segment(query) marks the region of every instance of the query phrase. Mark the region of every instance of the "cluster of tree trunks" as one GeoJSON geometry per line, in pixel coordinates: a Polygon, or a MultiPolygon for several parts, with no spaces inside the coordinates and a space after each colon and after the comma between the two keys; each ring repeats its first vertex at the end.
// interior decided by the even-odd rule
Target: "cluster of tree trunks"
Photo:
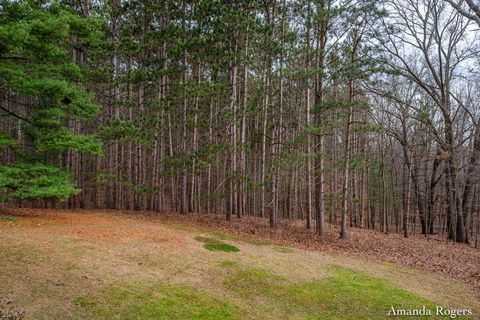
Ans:
{"type": "MultiPolygon", "coordinates": [[[[87,1],[70,1],[71,6],[86,17],[94,12],[105,20],[105,33],[110,37],[103,46],[86,52],[72,45],[72,59],[81,65],[91,67],[87,87],[95,96],[102,110],[97,120],[89,123],[75,122],[70,125],[74,132],[98,132],[104,142],[104,157],[97,157],[68,152],[65,163],[82,192],[63,205],[70,208],[100,208],[210,213],[225,214],[227,220],[246,215],[268,217],[271,227],[276,227],[279,218],[305,219],[305,227],[322,236],[326,222],[340,226],[340,237],[347,238],[347,227],[376,228],[384,232],[422,233],[426,235],[441,233],[459,242],[472,242],[472,236],[478,233],[480,126],[473,97],[480,88],[458,76],[457,69],[473,55],[465,41],[469,18],[478,22],[479,13],[452,1],[454,7],[438,1],[388,1],[389,16],[384,16],[373,1],[353,1],[348,5],[331,0],[209,2],[172,0],[131,2],[115,0],[93,6],[87,1]],[[400,31],[412,40],[406,43],[400,31]]],[[[10,92],[2,92],[2,110],[8,112],[21,106],[10,92]]],[[[18,123],[1,117],[0,124],[3,130],[22,135],[18,123]]],[[[4,163],[16,160],[7,151],[4,163]]]]}

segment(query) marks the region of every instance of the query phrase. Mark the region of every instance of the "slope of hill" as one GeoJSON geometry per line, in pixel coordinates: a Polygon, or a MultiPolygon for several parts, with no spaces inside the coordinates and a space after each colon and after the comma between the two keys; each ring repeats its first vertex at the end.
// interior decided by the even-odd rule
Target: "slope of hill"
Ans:
{"type": "MultiPolygon", "coordinates": [[[[352,231],[352,237],[341,245],[332,240],[315,241],[319,247],[327,250],[314,250],[313,242],[305,242],[309,250],[300,248],[299,235],[293,235],[294,225],[269,233],[258,219],[245,219],[228,229],[214,217],[193,215],[187,218],[169,215],[148,219],[143,216],[96,211],[62,211],[17,209],[3,213],[0,222],[0,298],[10,300],[9,309],[25,311],[25,319],[384,319],[392,307],[413,310],[436,310],[437,306],[446,309],[471,309],[475,317],[480,311],[480,304],[474,293],[475,287],[471,281],[461,282],[443,274],[382,262],[367,250],[361,249],[367,243],[387,239],[376,250],[390,250],[390,255],[397,255],[395,242],[400,249],[404,245],[393,235],[377,237],[374,233],[362,235],[370,240],[360,241],[352,231]],[[360,252],[365,252],[365,257],[359,257],[360,252]]],[[[442,252],[478,262],[478,252],[473,249],[430,241],[430,255],[442,252]]],[[[419,248],[426,244],[417,239],[405,240],[417,243],[419,248]]],[[[465,262],[464,269],[479,267],[465,262]]]]}

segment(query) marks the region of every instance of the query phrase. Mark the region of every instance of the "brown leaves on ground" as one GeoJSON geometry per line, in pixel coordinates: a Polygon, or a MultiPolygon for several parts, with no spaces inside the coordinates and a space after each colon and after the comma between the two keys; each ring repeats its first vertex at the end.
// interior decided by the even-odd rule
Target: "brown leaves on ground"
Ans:
{"type": "Polygon", "coordinates": [[[185,247],[185,239],[181,237],[175,232],[159,224],[155,224],[151,223],[147,224],[141,221],[126,219],[116,214],[117,211],[63,210],[37,209],[22,209],[3,210],[5,214],[11,215],[21,218],[16,222],[8,222],[0,223],[0,229],[10,226],[24,228],[24,232],[33,234],[37,232],[38,227],[46,227],[47,232],[53,234],[73,236],[86,239],[95,240],[106,241],[114,243],[127,243],[131,241],[138,241],[149,242],[163,245],[174,246],[178,249],[185,247]]]}

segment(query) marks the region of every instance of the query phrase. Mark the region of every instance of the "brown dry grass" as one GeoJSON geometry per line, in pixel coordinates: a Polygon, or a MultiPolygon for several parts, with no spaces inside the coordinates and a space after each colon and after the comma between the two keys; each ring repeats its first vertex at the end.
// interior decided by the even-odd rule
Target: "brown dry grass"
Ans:
{"type": "MultiPolygon", "coordinates": [[[[352,228],[348,229],[348,239],[339,239],[339,228],[327,224],[326,233],[322,238],[316,237],[313,232],[306,230],[303,221],[282,220],[277,229],[270,229],[267,219],[263,219],[251,217],[235,218],[230,222],[225,221],[224,216],[199,214],[180,215],[172,214],[160,214],[152,212],[143,212],[142,217],[192,227],[213,229],[245,238],[269,241],[276,244],[292,246],[303,249],[364,258],[377,261],[386,262],[443,274],[449,277],[463,281],[476,292],[477,297],[480,297],[480,250],[466,245],[450,242],[434,237],[425,238],[421,235],[412,235],[408,238],[404,238],[401,234],[383,234],[376,231],[352,228]]],[[[134,216],[139,214],[132,212],[124,213],[134,216]]]]}
{"type": "MultiPolygon", "coordinates": [[[[328,267],[332,265],[346,266],[379,277],[387,279],[395,285],[419,295],[452,307],[467,306],[480,311],[480,306],[471,289],[462,283],[444,275],[378,261],[369,251],[360,259],[356,233],[352,230],[350,239],[335,246],[326,246],[327,240],[321,242],[312,238],[304,243],[300,241],[305,234],[294,235],[295,225],[282,225],[282,229],[271,232],[263,221],[250,218],[228,225],[219,217],[193,215],[186,217],[168,215],[156,216],[126,214],[114,211],[79,211],[16,209],[6,212],[20,218],[16,222],[0,222],[0,296],[8,296],[19,306],[25,309],[28,319],[85,319],[89,316],[73,305],[75,297],[93,293],[115,283],[133,281],[165,281],[188,284],[220,295],[224,294],[221,284],[228,270],[218,266],[227,259],[242,265],[264,268],[276,274],[285,276],[293,282],[320,279],[326,275],[328,267]],[[241,238],[225,240],[242,249],[237,253],[228,255],[224,253],[205,251],[200,243],[193,238],[199,235],[210,236],[215,229],[241,238]],[[260,246],[248,243],[247,238],[268,240],[276,243],[296,247],[292,253],[282,253],[274,250],[270,244],[260,246]],[[346,249],[347,245],[354,247],[353,252],[346,249]]],[[[478,259],[477,252],[457,246],[434,242],[419,242],[419,246],[433,243],[436,248],[432,251],[460,249],[462,256],[478,259]]],[[[361,240],[373,244],[380,239],[397,240],[394,235],[384,236],[371,233],[372,240],[361,240]]],[[[378,242],[379,251],[394,245],[378,242]]],[[[402,243],[399,238],[400,247],[405,246],[410,242],[402,243]]]]}

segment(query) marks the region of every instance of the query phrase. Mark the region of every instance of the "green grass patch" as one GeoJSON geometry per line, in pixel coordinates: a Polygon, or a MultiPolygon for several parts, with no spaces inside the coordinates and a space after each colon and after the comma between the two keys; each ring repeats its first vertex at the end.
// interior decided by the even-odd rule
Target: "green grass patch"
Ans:
{"type": "Polygon", "coordinates": [[[20,219],[18,217],[4,216],[0,216],[0,222],[16,222],[20,219]]]}
{"type": "Polygon", "coordinates": [[[195,237],[196,240],[204,243],[204,248],[211,251],[235,252],[241,251],[240,250],[240,249],[232,245],[227,244],[217,239],[210,238],[201,236],[199,236],[195,237]]]}
{"type": "Polygon", "coordinates": [[[231,302],[224,298],[220,298],[188,286],[180,285],[172,285],[160,283],[154,285],[140,284],[111,287],[104,290],[99,295],[78,297],[73,301],[77,307],[92,314],[94,319],[153,319],[157,320],[166,319],[223,319],[241,319],[240,314],[240,308],[231,302]]]}
{"type": "Polygon", "coordinates": [[[320,281],[315,281],[299,283],[291,283],[286,278],[274,275],[262,269],[244,269],[235,267],[232,274],[225,279],[224,284],[227,289],[241,299],[251,302],[255,301],[259,318],[300,319],[385,319],[391,307],[407,309],[420,309],[425,305],[427,309],[432,311],[433,316],[421,317],[408,317],[414,319],[435,319],[435,303],[399,288],[394,287],[389,282],[350,269],[337,267],[331,269],[331,275],[320,281]]]}
{"type": "Polygon", "coordinates": [[[260,268],[251,268],[245,269],[235,266],[234,273],[225,279],[224,284],[226,288],[235,293],[244,299],[253,300],[264,297],[270,297],[274,298],[276,294],[275,291],[284,286],[286,282],[286,279],[280,276],[274,275],[260,268]]]}
{"type": "Polygon", "coordinates": [[[285,253],[290,253],[294,252],[294,250],[286,247],[273,247],[273,250],[278,252],[285,253]]]}
{"type": "Polygon", "coordinates": [[[234,252],[236,252],[240,251],[240,249],[232,245],[227,244],[223,243],[205,243],[204,246],[205,249],[212,251],[234,252]]]}

